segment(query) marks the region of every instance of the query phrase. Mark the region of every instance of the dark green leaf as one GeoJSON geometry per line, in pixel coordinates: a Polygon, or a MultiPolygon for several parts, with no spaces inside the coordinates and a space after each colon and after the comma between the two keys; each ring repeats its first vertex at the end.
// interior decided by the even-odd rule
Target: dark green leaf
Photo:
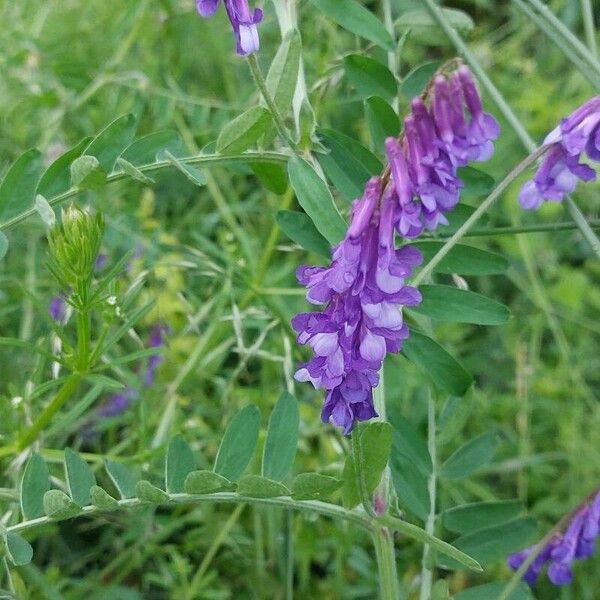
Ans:
{"type": "Polygon", "coordinates": [[[21,154],[8,170],[0,185],[0,221],[4,222],[19,213],[30,208],[33,203],[42,168],[42,158],[40,152],[34,148],[21,154]]]}
{"type": "Polygon", "coordinates": [[[426,442],[413,423],[401,415],[399,404],[394,404],[389,410],[388,419],[392,426],[394,431],[394,454],[402,454],[420,470],[425,475],[431,474],[432,468],[432,464],[426,442]]]}
{"type": "Polygon", "coordinates": [[[400,86],[400,89],[406,98],[412,98],[421,95],[437,71],[441,64],[441,61],[432,61],[423,64],[413,69],[403,80],[400,86]]]}
{"type": "Polygon", "coordinates": [[[336,207],[332,196],[326,184],[309,164],[301,158],[293,156],[288,163],[288,173],[291,184],[296,194],[298,201],[317,229],[328,241],[331,245],[335,245],[344,238],[348,226],[336,207]]]}
{"type": "Polygon", "coordinates": [[[291,487],[291,494],[294,499],[299,500],[321,500],[325,499],[342,486],[342,481],[336,478],[316,473],[303,473],[296,476],[291,487]]]}
{"type": "Polygon", "coordinates": [[[489,195],[495,186],[495,181],[491,176],[484,172],[472,167],[463,167],[458,170],[458,175],[465,185],[461,190],[461,200],[483,198],[489,195]]]}
{"type": "Polygon", "coordinates": [[[280,481],[286,477],[291,469],[297,452],[299,418],[298,401],[290,394],[284,391],[281,395],[270,416],[263,455],[262,468],[262,475],[270,480],[280,481]]]}
{"type": "Polygon", "coordinates": [[[289,211],[279,211],[276,216],[276,220],[281,229],[290,239],[298,244],[303,248],[326,258],[330,258],[331,252],[331,248],[328,242],[319,232],[309,217],[304,213],[296,211],[289,211]]]}
{"type": "Polygon", "coordinates": [[[154,184],[154,180],[147,176],[135,166],[131,163],[119,156],[116,163],[117,167],[121,169],[122,171],[135,180],[150,185],[154,184]]]}
{"type": "Polygon", "coordinates": [[[296,87],[300,61],[302,43],[300,34],[298,30],[294,29],[287,33],[278,50],[269,69],[266,79],[266,85],[278,109],[285,115],[291,107],[296,87]]]}
{"type": "Polygon", "coordinates": [[[102,169],[106,174],[110,174],[118,156],[130,145],[133,139],[137,125],[135,117],[131,113],[117,118],[101,131],[90,143],[85,149],[83,154],[96,157],[102,169]]]}
{"type": "Polygon", "coordinates": [[[420,305],[413,308],[415,312],[422,314],[434,320],[485,325],[499,325],[504,324],[510,319],[510,311],[506,306],[475,292],[460,289],[452,286],[440,285],[424,285],[419,288],[422,294],[423,299],[420,305]]]}
{"type": "Polygon", "coordinates": [[[236,488],[234,484],[224,477],[212,471],[192,471],[186,478],[184,487],[187,494],[195,494],[197,495],[210,494],[223,491],[230,491],[236,488]]]}
{"type": "Polygon", "coordinates": [[[166,130],[149,134],[138,139],[125,149],[121,157],[133,165],[139,166],[156,162],[158,154],[166,150],[170,152],[174,155],[179,155],[182,148],[182,142],[178,132],[170,130],[166,130]]]}
{"type": "Polygon", "coordinates": [[[388,100],[392,100],[397,96],[398,90],[397,82],[394,76],[385,65],[364,55],[356,54],[351,54],[344,57],[344,68],[347,77],[360,96],[364,99],[374,96],[380,96],[388,100]]]}
{"type": "Polygon", "coordinates": [[[94,475],[87,463],[75,452],[69,448],[65,448],[65,472],[68,488],[72,499],[80,506],[84,506],[90,504],[90,488],[96,484],[94,475]]]}
{"type": "Polygon", "coordinates": [[[200,170],[193,166],[187,164],[180,160],[167,150],[165,150],[158,153],[159,160],[165,160],[169,162],[187,178],[192,183],[200,187],[206,185],[206,178],[200,170]]]}
{"type": "Polygon", "coordinates": [[[477,530],[492,526],[499,525],[518,517],[522,510],[522,504],[517,500],[507,500],[509,501],[485,502],[478,502],[455,507],[443,512],[443,523],[446,528],[452,531],[463,534],[470,533],[477,530]]]}
{"type": "Polygon", "coordinates": [[[44,512],[50,518],[58,520],[62,520],[72,518],[81,512],[81,507],[77,504],[63,492],[55,489],[51,489],[44,494],[43,499],[44,512]]]}
{"type": "Polygon", "coordinates": [[[442,445],[455,439],[465,425],[472,411],[474,402],[472,393],[462,397],[455,397],[451,396],[446,403],[438,421],[439,432],[437,438],[438,444],[442,445]]]}
{"type": "Polygon", "coordinates": [[[420,519],[424,521],[426,520],[430,510],[430,503],[429,494],[427,486],[427,477],[415,464],[415,463],[404,454],[399,451],[401,448],[401,440],[398,435],[394,435],[390,465],[394,487],[397,494],[400,505],[420,519]]]}
{"type": "Polygon", "coordinates": [[[136,487],[137,477],[130,469],[121,463],[115,462],[110,460],[106,460],[105,467],[108,474],[123,499],[136,497],[136,487]]]}
{"type": "Polygon", "coordinates": [[[271,114],[264,106],[254,106],[243,113],[225,125],[217,140],[217,152],[235,154],[243,151],[254,145],[267,129],[271,122],[271,114]]]}
{"type": "Polygon", "coordinates": [[[236,414],[227,428],[221,443],[215,462],[214,471],[226,478],[233,481],[237,480],[245,470],[254,454],[258,437],[260,422],[260,413],[256,405],[248,405],[236,414]]]}
{"type": "Polygon", "coordinates": [[[20,487],[20,497],[21,507],[24,518],[29,519],[33,519],[44,515],[44,510],[43,499],[44,495],[50,488],[49,472],[46,464],[39,454],[33,453],[27,463],[24,470],[20,487]]]}
{"type": "Polygon", "coordinates": [[[12,532],[7,532],[5,540],[6,549],[8,557],[15,566],[22,566],[30,563],[33,556],[33,548],[26,540],[16,533],[12,532]]]}
{"type": "Polygon", "coordinates": [[[472,383],[472,376],[446,351],[432,339],[413,330],[408,338],[404,343],[402,353],[432,379],[436,386],[454,395],[461,396],[467,392],[472,383]]]}
{"type": "Polygon", "coordinates": [[[371,12],[355,0],[312,0],[313,4],[318,8],[329,18],[352,33],[371,41],[383,48],[390,51],[395,50],[393,40],[381,21],[371,12]]]}
{"type": "MultiPolygon", "coordinates": [[[[454,595],[454,600],[498,600],[507,584],[505,583],[491,583],[469,588],[454,595]]],[[[531,590],[525,582],[519,582],[513,592],[508,596],[507,600],[535,600],[531,590]]]]}
{"type": "Polygon", "coordinates": [[[480,435],[472,439],[461,447],[450,456],[443,465],[440,473],[443,478],[450,479],[462,479],[470,475],[486,466],[493,460],[497,447],[497,432],[491,431],[480,435]]]}
{"type": "Polygon", "coordinates": [[[250,166],[257,177],[266,189],[276,194],[281,195],[288,189],[288,181],[287,174],[284,168],[278,164],[256,163],[250,163],[250,166]]]}
{"type": "Polygon", "coordinates": [[[196,462],[192,450],[182,436],[178,434],[170,443],[167,452],[165,474],[165,482],[166,490],[170,493],[180,493],[185,491],[184,485],[187,475],[196,469],[196,462]]]}
{"type": "Polygon", "coordinates": [[[52,198],[64,192],[70,188],[71,182],[71,172],[70,167],[71,163],[81,155],[83,151],[89,144],[91,138],[85,138],[76,146],[72,148],[55,160],[46,170],[43,174],[38,184],[36,192],[47,198],[52,198]]]}
{"type": "Polygon", "coordinates": [[[372,96],[365,101],[365,112],[371,138],[372,146],[383,153],[385,139],[388,137],[397,137],[400,132],[400,124],[399,117],[387,101],[380,97],[376,96],[372,96]]]}
{"type": "Polygon", "coordinates": [[[290,491],[286,486],[279,482],[268,479],[268,478],[256,475],[246,475],[239,480],[237,491],[238,495],[259,498],[266,498],[282,496],[290,496],[290,491]]]}
{"type": "Polygon", "coordinates": [[[70,165],[71,181],[71,185],[84,189],[96,189],[101,187],[106,184],[107,177],[105,172],[102,168],[97,158],[90,155],[83,155],[74,160],[70,165]]]}
{"type": "Polygon", "coordinates": [[[119,506],[118,501],[110,495],[102,488],[96,485],[91,488],[90,493],[91,501],[92,505],[102,510],[109,511],[116,510],[119,506]]]}
{"type": "Polygon", "coordinates": [[[144,502],[152,504],[160,504],[169,500],[169,496],[166,492],[155,486],[146,480],[141,480],[136,483],[136,496],[144,502]]]}
{"type": "MultiPolygon", "coordinates": [[[[435,268],[435,272],[446,274],[475,275],[486,275],[503,274],[508,268],[510,263],[504,256],[474,247],[459,245],[453,247],[450,251],[435,268]]],[[[430,261],[433,257],[443,246],[445,242],[433,241],[412,242],[411,245],[417,247],[423,254],[425,264],[430,261]]]]}
{"type": "MultiPolygon", "coordinates": [[[[432,45],[442,45],[447,43],[447,37],[441,28],[426,9],[419,9],[405,12],[400,16],[396,22],[397,27],[402,31],[410,31],[411,36],[415,36],[420,40],[432,45]]],[[[461,33],[467,33],[474,28],[474,22],[468,14],[460,10],[447,8],[439,8],[443,12],[444,20],[461,33]]]]}

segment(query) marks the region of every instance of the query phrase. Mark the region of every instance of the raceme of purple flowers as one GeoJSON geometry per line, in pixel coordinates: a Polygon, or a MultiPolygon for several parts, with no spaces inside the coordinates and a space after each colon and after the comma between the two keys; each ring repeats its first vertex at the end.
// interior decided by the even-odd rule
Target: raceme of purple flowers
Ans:
{"type": "MultiPolygon", "coordinates": [[[[590,557],[595,551],[596,540],[600,533],[600,491],[594,498],[579,509],[571,520],[564,533],[556,533],[547,543],[526,571],[523,578],[530,585],[535,584],[544,566],[548,564],[548,578],[554,585],[564,585],[570,583],[573,577],[572,568],[574,561],[590,557]]],[[[507,563],[513,570],[517,570],[533,551],[536,545],[509,556],[507,563]]]]}
{"type": "MultiPolygon", "coordinates": [[[[225,8],[236,38],[237,52],[239,55],[244,56],[258,51],[259,47],[259,40],[257,24],[261,22],[263,15],[261,9],[256,9],[252,12],[249,7],[248,0],[224,0],[225,8]]],[[[203,17],[207,18],[212,16],[218,8],[220,0],[197,0],[196,4],[199,14],[203,17]]]]}
{"type": "Polygon", "coordinates": [[[560,125],[550,132],[544,141],[544,145],[550,145],[548,152],[537,171],[533,179],[524,184],[519,195],[520,206],[525,209],[537,209],[545,201],[561,202],[565,195],[574,191],[579,180],[586,182],[595,180],[596,174],[592,167],[580,161],[584,154],[594,162],[600,162],[600,96],[596,96],[587,102],[566,118],[561,121],[560,125]]]}
{"type": "Polygon", "coordinates": [[[324,267],[299,267],[297,274],[299,282],[309,288],[306,297],[310,303],[326,306],[322,312],[300,313],[291,322],[298,335],[298,342],[312,347],[315,356],[296,371],[296,379],[326,390],[326,397],[321,419],[343,428],[349,434],[355,422],[377,417],[373,402],[373,388],[379,384],[379,374],[386,353],[398,353],[409,333],[402,316],[402,307],[418,305],[421,300],[420,292],[404,283],[423,259],[420,252],[412,247],[395,248],[395,231],[405,238],[417,238],[425,228],[432,230],[447,221],[444,215],[457,204],[462,184],[456,170],[473,160],[486,161],[494,151],[492,141],[499,135],[499,126],[492,116],[484,112],[476,85],[468,69],[461,67],[448,77],[440,75],[435,78],[429,108],[421,98],[413,99],[411,114],[406,118],[404,139],[387,138],[386,150],[390,164],[391,182],[386,186],[386,177],[373,177],[367,184],[362,198],[354,202],[351,223],[344,240],[333,249],[331,265],[324,267]]]}

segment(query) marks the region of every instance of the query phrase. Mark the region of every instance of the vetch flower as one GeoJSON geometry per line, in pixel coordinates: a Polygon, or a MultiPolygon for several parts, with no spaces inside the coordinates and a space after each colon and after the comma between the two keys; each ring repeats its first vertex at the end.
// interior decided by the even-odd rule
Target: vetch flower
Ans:
{"type": "MultiPolygon", "coordinates": [[[[225,8],[236,38],[237,48],[237,53],[242,56],[256,52],[259,48],[259,39],[257,26],[262,20],[263,14],[260,9],[255,9],[252,13],[249,7],[248,0],[224,0],[225,8]]],[[[207,18],[212,16],[218,8],[220,0],[197,0],[197,9],[199,14],[203,17],[207,18]]]]}
{"type": "MultiPolygon", "coordinates": [[[[144,386],[147,387],[151,386],[154,382],[157,370],[163,359],[160,354],[156,354],[149,357],[145,373],[144,374],[144,386]]],[[[152,329],[149,338],[149,347],[158,349],[164,346],[165,341],[164,337],[167,329],[164,325],[155,325],[152,329]]]]}
{"type": "Polygon", "coordinates": [[[67,311],[67,307],[65,299],[60,295],[53,297],[50,302],[48,306],[48,311],[52,319],[57,322],[62,323],[66,318],[67,311]]]}
{"type": "Polygon", "coordinates": [[[561,202],[566,194],[574,191],[579,181],[593,181],[596,177],[595,170],[587,164],[581,162],[582,156],[586,153],[588,158],[595,162],[600,161],[600,96],[596,96],[584,104],[568,117],[562,120],[558,127],[548,134],[543,143],[551,146],[546,156],[532,179],[524,184],[519,195],[519,201],[522,208],[530,210],[537,209],[545,201],[561,202]]]}
{"type": "MultiPolygon", "coordinates": [[[[600,492],[598,492],[592,500],[579,508],[571,519],[564,533],[555,533],[547,543],[524,574],[524,580],[530,585],[534,585],[538,578],[544,566],[548,563],[548,578],[554,585],[564,585],[570,583],[573,577],[572,568],[574,561],[587,558],[594,553],[596,540],[600,534],[600,492]]],[[[530,555],[536,546],[536,545],[511,555],[507,559],[508,564],[513,570],[517,570],[530,555]]]]}

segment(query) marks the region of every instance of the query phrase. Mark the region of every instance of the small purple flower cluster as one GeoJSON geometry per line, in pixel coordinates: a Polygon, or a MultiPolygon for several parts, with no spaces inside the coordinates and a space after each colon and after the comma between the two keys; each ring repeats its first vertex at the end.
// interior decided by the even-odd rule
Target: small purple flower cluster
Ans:
{"type": "MultiPolygon", "coordinates": [[[[237,48],[237,53],[242,56],[250,54],[259,50],[259,39],[257,25],[262,20],[263,14],[260,9],[255,9],[252,13],[249,7],[248,0],[224,0],[225,8],[236,38],[237,48]]],[[[203,17],[207,18],[212,16],[218,8],[220,0],[197,0],[196,4],[198,13],[203,17]]]]}
{"type": "Polygon", "coordinates": [[[533,179],[524,184],[519,195],[519,201],[522,208],[530,210],[539,208],[543,201],[561,202],[565,195],[574,191],[579,180],[586,182],[595,180],[596,176],[595,170],[590,166],[580,162],[584,152],[592,161],[600,162],[600,96],[596,96],[587,102],[566,118],[545,138],[543,145],[550,145],[547,155],[538,169],[533,179]]]}
{"type": "MultiPolygon", "coordinates": [[[[570,522],[564,534],[556,533],[547,543],[526,571],[523,578],[530,585],[534,585],[546,563],[549,563],[548,572],[548,578],[554,585],[564,585],[573,581],[572,566],[574,561],[590,557],[595,551],[596,540],[600,534],[600,492],[598,492],[591,502],[584,504],[576,513],[570,522]]],[[[517,570],[531,554],[536,546],[535,545],[508,557],[507,561],[512,570],[517,570]]]]}
{"type": "Polygon", "coordinates": [[[292,322],[300,343],[312,347],[314,357],[298,369],[295,376],[298,381],[311,381],[316,388],[326,388],[326,397],[321,419],[341,427],[349,434],[356,422],[376,417],[372,390],[379,384],[379,374],[386,353],[398,353],[409,333],[401,312],[402,307],[419,305],[421,293],[404,283],[423,259],[420,252],[412,247],[395,248],[395,230],[404,238],[415,238],[426,228],[431,230],[448,221],[443,215],[457,204],[462,183],[457,176],[457,169],[472,160],[486,160],[493,152],[492,140],[498,136],[499,127],[494,118],[484,112],[476,85],[468,69],[462,66],[448,78],[442,75],[435,77],[430,109],[420,97],[412,100],[412,113],[406,118],[404,139],[387,138],[386,144],[391,176],[390,186],[386,184],[387,176],[372,178],[367,184],[362,198],[354,202],[351,223],[344,240],[333,249],[331,264],[327,267],[300,267],[297,273],[298,281],[308,288],[307,301],[325,306],[324,312],[299,313],[292,322]]]}

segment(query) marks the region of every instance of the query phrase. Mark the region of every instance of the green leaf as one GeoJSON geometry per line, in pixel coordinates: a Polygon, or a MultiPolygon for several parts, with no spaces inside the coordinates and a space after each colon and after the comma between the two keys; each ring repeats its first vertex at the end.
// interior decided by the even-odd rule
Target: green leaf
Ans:
{"type": "Polygon", "coordinates": [[[101,510],[108,511],[115,510],[119,508],[119,504],[117,500],[110,495],[102,488],[96,485],[95,485],[90,489],[91,504],[101,510]]]}
{"type": "MultiPolygon", "coordinates": [[[[454,596],[454,600],[497,600],[501,595],[507,583],[490,583],[483,585],[472,587],[457,593],[454,596]]],[[[534,600],[534,597],[528,585],[523,582],[519,582],[513,592],[508,596],[507,600],[534,600]]]]}
{"type": "Polygon", "coordinates": [[[28,209],[33,203],[35,192],[40,176],[42,168],[42,158],[40,152],[34,148],[21,154],[8,170],[0,185],[0,221],[3,222],[8,220],[24,210],[28,209]]]}
{"type": "Polygon", "coordinates": [[[334,492],[340,488],[343,484],[342,480],[332,477],[316,473],[303,473],[296,476],[293,481],[291,488],[291,495],[296,500],[322,500],[328,498],[334,492]]]}
{"type": "MultiPolygon", "coordinates": [[[[442,45],[447,43],[447,38],[441,28],[426,9],[422,9],[404,12],[396,21],[396,26],[402,31],[410,31],[411,35],[417,37],[418,39],[433,45],[442,45]]],[[[467,33],[474,28],[474,22],[468,14],[460,10],[447,8],[441,8],[445,21],[458,31],[463,34],[467,33]]]]}
{"type": "Polygon", "coordinates": [[[262,465],[262,475],[270,480],[280,481],[286,477],[291,469],[297,452],[299,421],[298,401],[290,394],[283,391],[270,416],[266,439],[264,447],[262,465]]]}
{"type": "MultiPolygon", "coordinates": [[[[392,426],[386,422],[372,422],[365,425],[358,425],[352,435],[359,435],[360,453],[363,462],[361,466],[368,494],[373,492],[378,484],[389,459],[392,445],[392,426]]],[[[356,506],[361,500],[357,482],[357,472],[353,457],[347,454],[342,478],[344,482],[343,490],[344,504],[350,508],[356,506]]]]}
{"type": "Polygon", "coordinates": [[[31,562],[33,555],[33,549],[29,542],[16,533],[12,532],[7,532],[5,540],[6,551],[9,559],[16,566],[21,566],[29,564],[31,562]]]}
{"type": "Polygon", "coordinates": [[[102,168],[97,158],[90,155],[83,155],[74,160],[70,165],[71,179],[71,185],[77,187],[84,189],[96,189],[101,187],[106,184],[107,177],[105,172],[102,168]]]}
{"type": "Polygon", "coordinates": [[[152,504],[160,504],[169,500],[169,496],[166,492],[155,486],[146,480],[141,480],[136,483],[136,496],[144,502],[152,504]]]}
{"type": "Polygon", "coordinates": [[[434,583],[431,593],[431,600],[451,600],[448,584],[446,580],[440,579],[434,583]]]}
{"type": "MultiPolygon", "coordinates": [[[[475,275],[492,275],[505,273],[510,264],[504,256],[474,247],[457,244],[449,252],[435,268],[435,272],[446,274],[475,275]]],[[[433,257],[443,246],[445,242],[431,241],[411,242],[411,246],[417,247],[423,254],[425,264],[430,261],[433,257]]]]}
{"type": "Polygon", "coordinates": [[[464,186],[461,190],[461,200],[470,199],[477,199],[486,197],[491,193],[495,186],[495,181],[491,176],[484,172],[469,166],[458,169],[459,178],[463,181],[464,186]]]}
{"type": "Polygon", "coordinates": [[[413,330],[408,339],[404,342],[402,352],[406,358],[412,362],[431,378],[437,387],[457,396],[463,396],[471,386],[473,380],[471,375],[445,350],[432,339],[420,333],[413,330]]]}
{"type": "Polygon", "coordinates": [[[517,500],[510,500],[506,501],[497,501],[472,503],[459,506],[449,509],[443,512],[443,523],[445,528],[458,533],[465,534],[491,526],[500,525],[519,516],[522,510],[522,504],[517,500]]]}
{"type": "Polygon", "coordinates": [[[284,194],[288,187],[288,181],[287,174],[283,166],[278,164],[256,163],[248,163],[256,176],[265,188],[274,193],[279,195],[284,194]]]}
{"type": "Polygon", "coordinates": [[[0,232],[0,259],[4,258],[8,251],[9,245],[9,241],[5,234],[1,231],[0,232]]]}
{"type": "Polygon", "coordinates": [[[258,437],[260,422],[260,411],[255,405],[248,405],[238,412],[234,417],[227,428],[218,451],[214,468],[215,472],[230,480],[235,481],[243,474],[254,454],[258,437]]]}
{"type": "Polygon", "coordinates": [[[411,462],[425,475],[429,475],[432,471],[432,464],[426,442],[420,434],[414,424],[400,414],[400,408],[398,404],[394,404],[389,411],[388,418],[393,428],[394,434],[394,442],[393,440],[394,454],[402,454],[411,462]]]}
{"type": "Polygon", "coordinates": [[[388,137],[397,137],[400,132],[400,122],[397,114],[386,100],[378,96],[371,96],[365,102],[365,113],[373,147],[383,153],[385,139],[388,137]]]}
{"type": "Polygon", "coordinates": [[[69,448],[65,448],[65,474],[70,495],[74,502],[81,506],[89,505],[90,501],[90,490],[96,483],[94,475],[87,463],[75,452],[69,448]]]}
{"type": "Polygon", "coordinates": [[[414,312],[425,315],[430,319],[449,322],[468,323],[483,325],[499,325],[504,324],[510,319],[510,311],[506,306],[475,292],[460,289],[453,286],[441,285],[423,285],[419,287],[423,298],[421,304],[413,308],[414,312]]]}
{"type": "Polygon", "coordinates": [[[89,144],[91,138],[85,138],[74,147],[69,150],[56,159],[46,170],[43,174],[37,187],[36,193],[48,198],[52,198],[68,190],[71,185],[71,174],[70,167],[72,162],[80,156],[89,144]]]}
{"type": "Polygon", "coordinates": [[[305,161],[297,156],[293,156],[288,163],[288,175],[292,186],[296,194],[298,201],[317,229],[328,241],[331,245],[335,245],[344,238],[348,226],[336,207],[332,196],[325,182],[320,178],[312,167],[305,161]]]}
{"type": "Polygon", "coordinates": [[[234,484],[224,477],[212,471],[192,471],[186,478],[184,487],[187,494],[194,494],[199,495],[210,494],[225,491],[230,491],[236,488],[234,484]]]}
{"type": "Polygon", "coordinates": [[[389,33],[385,28],[382,22],[371,12],[355,0],[312,0],[313,4],[329,18],[347,30],[376,44],[389,51],[395,51],[394,43],[389,33]]]}
{"type": "Polygon", "coordinates": [[[347,78],[363,99],[369,98],[371,96],[380,96],[388,100],[392,100],[397,96],[398,90],[397,82],[394,76],[387,67],[375,60],[364,55],[356,54],[352,54],[344,57],[344,67],[347,78]]]}
{"type": "Polygon", "coordinates": [[[301,54],[302,45],[300,33],[297,29],[293,29],[286,34],[272,62],[266,77],[266,86],[278,109],[285,115],[290,109],[296,88],[301,54]]]}
{"type": "Polygon", "coordinates": [[[303,248],[307,250],[329,259],[331,255],[331,248],[328,241],[319,232],[307,214],[301,212],[284,210],[280,211],[276,214],[276,222],[282,230],[291,240],[295,242],[303,248]]]}
{"type": "Polygon", "coordinates": [[[441,61],[430,61],[432,62],[427,62],[411,70],[403,80],[400,86],[401,91],[408,99],[421,95],[437,71],[441,64],[441,61]]]}
{"type": "Polygon", "coordinates": [[[25,519],[33,519],[44,515],[44,510],[43,499],[44,495],[50,488],[49,472],[46,464],[39,454],[33,453],[27,463],[24,470],[20,487],[20,500],[22,512],[25,519]]]}
{"type": "Polygon", "coordinates": [[[125,149],[120,157],[135,166],[139,166],[152,163],[157,162],[157,155],[161,152],[168,151],[175,155],[180,154],[182,147],[182,142],[178,132],[171,130],[164,130],[146,135],[135,141],[125,149]]]}
{"type": "Polygon", "coordinates": [[[51,489],[44,494],[43,499],[44,512],[49,517],[56,520],[62,520],[72,518],[81,512],[81,507],[77,504],[63,492],[61,490],[51,489]]]}
{"type": "Polygon", "coordinates": [[[464,427],[468,420],[473,408],[473,394],[469,394],[463,397],[449,397],[446,403],[438,421],[439,432],[437,438],[438,443],[441,445],[456,439],[456,437],[464,427]]]}
{"type": "Polygon", "coordinates": [[[402,453],[401,439],[398,435],[394,435],[390,465],[394,487],[397,494],[400,505],[420,519],[424,521],[426,520],[430,511],[430,503],[429,494],[427,486],[428,481],[426,476],[407,455],[402,453]]]}
{"type": "Polygon", "coordinates": [[[178,170],[193,184],[200,187],[206,185],[206,179],[201,170],[191,165],[189,165],[180,160],[167,150],[159,152],[158,156],[162,160],[166,160],[178,170]]]}
{"type": "Polygon", "coordinates": [[[290,496],[290,491],[286,486],[279,482],[268,479],[268,478],[256,475],[246,475],[239,480],[237,491],[238,495],[256,498],[267,498],[283,496],[290,496]]]}
{"type": "Polygon", "coordinates": [[[377,157],[355,140],[336,131],[319,128],[317,133],[323,146],[330,151],[327,155],[319,152],[316,156],[324,172],[332,183],[349,202],[362,196],[364,187],[370,177],[377,175],[383,170],[383,166],[377,157]]]}
{"type": "MultiPolygon", "coordinates": [[[[537,522],[532,517],[512,520],[501,525],[479,530],[460,537],[453,541],[453,545],[457,548],[468,554],[485,566],[499,560],[505,560],[506,556],[527,546],[535,537],[537,530],[537,522]]],[[[440,557],[437,563],[446,568],[457,569],[461,566],[454,561],[445,557],[440,557]]]]}
{"type": "Polygon", "coordinates": [[[254,145],[267,129],[272,121],[270,112],[264,106],[254,106],[243,113],[225,125],[218,137],[217,142],[217,152],[221,153],[230,154],[240,153],[254,145]]]}
{"type": "Polygon", "coordinates": [[[121,463],[109,460],[105,460],[105,465],[106,471],[123,499],[136,497],[136,487],[137,477],[130,469],[121,463]]]}
{"type": "Polygon", "coordinates": [[[37,194],[35,200],[35,208],[38,214],[48,229],[52,229],[56,223],[56,216],[54,211],[44,196],[37,194]]]}
{"type": "Polygon", "coordinates": [[[457,450],[447,459],[443,465],[440,473],[441,477],[452,480],[465,478],[489,464],[493,459],[497,449],[497,433],[494,431],[490,431],[473,438],[457,450]]]}
{"type": "Polygon", "coordinates": [[[165,472],[165,482],[166,490],[170,493],[179,493],[184,492],[185,488],[184,486],[187,475],[196,469],[196,463],[194,455],[190,447],[180,434],[170,442],[167,452],[165,472]]]}
{"type": "Polygon", "coordinates": [[[122,169],[122,171],[135,180],[150,185],[155,184],[154,180],[147,176],[135,166],[131,163],[121,157],[120,156],[117,160],[116,164],[118,168],[122,169]]]}
{"type": "Polygon", "coordinates": [[[127,114],[117,118],[101,131],[89,144],[85,149],[83,154],[93,156],[97,159],[102,170],[107,174],[111,172],[115,164],[117,158],[131,143],[133,139],[137,125],[135,117],[131,114],[127,114]]]}

